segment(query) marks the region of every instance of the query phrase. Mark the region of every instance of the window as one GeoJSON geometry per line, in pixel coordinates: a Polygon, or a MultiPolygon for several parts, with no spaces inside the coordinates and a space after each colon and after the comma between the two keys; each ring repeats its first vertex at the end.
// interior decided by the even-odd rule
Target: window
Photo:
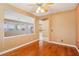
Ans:
{"type": "Polygon", "coordinates": [[[34,25],[31,23],[24,22],[18,21],[14,21],[5,19],[4,26],[5,34],[4,32],[5,35],[4,36],[6,37],[19,35],[28,34],[32,34],[34,30],[32,29],[34,29],[34,25]]]}
{"type": "Polygon", "coordinates": [[[22,35],[27,34],[25,35],[33,34],[34,30],[34,18],[32,17],[21,14],[11,9],[6,9],[4,13],[5,13],[4,16],[5,20],[4,18],[4,36],[7,37],[19,35],[22,35]]]}

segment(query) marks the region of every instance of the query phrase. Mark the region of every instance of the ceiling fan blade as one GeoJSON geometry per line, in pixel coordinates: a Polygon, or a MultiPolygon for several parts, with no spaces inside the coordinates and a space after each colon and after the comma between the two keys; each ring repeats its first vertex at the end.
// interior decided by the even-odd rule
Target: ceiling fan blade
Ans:
{"type": "Polygon", "coordinates": [[[47,5],[53,5],[55,3],[47,3],[47,5]]]}
{"type": "Polygon", "coordinates": [[[35,12],[36,13],[37,8],[33,9],[32,8],[31,12],[35,12]]]}
{"type": "Polygon", "coordinates": [[[43,9],[46,11],[48,11],[48,5],[43,5],[42,8],[43,9]]]}
{"type": "Polygon", "coordinates": [[[53,3],[45,3],[47,4],[43,4],[42,8],[46,11],[48,11],[48,7],[51,5],[53,5],[53,3]]]}

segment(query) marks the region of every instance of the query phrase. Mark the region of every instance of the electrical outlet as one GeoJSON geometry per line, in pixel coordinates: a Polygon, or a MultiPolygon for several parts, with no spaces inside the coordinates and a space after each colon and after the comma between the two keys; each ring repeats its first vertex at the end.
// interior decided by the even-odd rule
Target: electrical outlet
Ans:
{"type": "Polygon", "coordinates": [[[63,40],[60,41],[63,42],[63,40]]]}

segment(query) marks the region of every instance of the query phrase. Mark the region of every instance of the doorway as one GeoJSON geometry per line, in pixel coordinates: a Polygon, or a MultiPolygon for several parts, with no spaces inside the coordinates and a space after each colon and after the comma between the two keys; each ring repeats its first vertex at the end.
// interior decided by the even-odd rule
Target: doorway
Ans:
{"type": "Polygon", "coordinates": [[[49,39],[49,22],[47,21],[50,21],[46,18],[44,19],[40,19],[39,22],[39,41],[43,41],[42,42],[49,39]]]}

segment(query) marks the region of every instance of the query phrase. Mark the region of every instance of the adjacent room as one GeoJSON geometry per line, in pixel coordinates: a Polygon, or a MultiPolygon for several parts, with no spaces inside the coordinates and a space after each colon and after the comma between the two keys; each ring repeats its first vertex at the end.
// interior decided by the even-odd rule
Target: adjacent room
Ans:
{"type": "Polygon", "coordinates": [[[1,4],[0,2],[0,56],[79,56],[79,4],[77,3],[7,3],[1,4]]]}

